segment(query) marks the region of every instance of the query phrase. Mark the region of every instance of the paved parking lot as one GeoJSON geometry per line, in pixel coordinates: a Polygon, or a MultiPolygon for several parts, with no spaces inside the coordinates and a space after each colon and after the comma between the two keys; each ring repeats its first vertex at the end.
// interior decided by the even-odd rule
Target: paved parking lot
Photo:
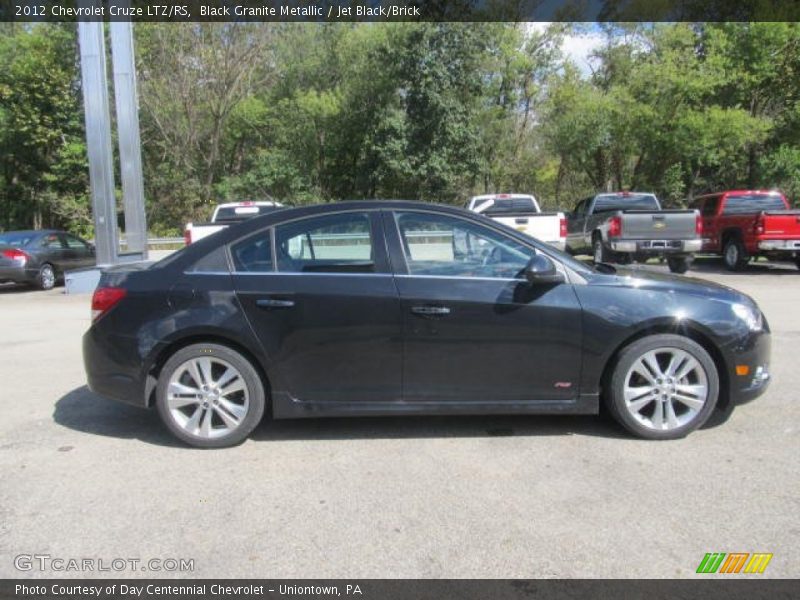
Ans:
{"type": "MultiPolygon", "coordinates": [[[[706,552],[772,552],[774,556],[764,577],[800,576],[799,430],[800,274],[793,266],[752,266],[746,274],[727,274],[714,262],[701,262],[693,274],[738,288],[757,298],[773,329],[773,385],[765,397],[737,409],[727,423],[695,433],[683,441],[655,443],[631,439],[606,417],[483,417],[338,419],[264,423],[242,447],[204,452],[180,446],[162,427],[156,415],[100,399],[85,388],[79,341],[89,322],[89,297],[0,287],[0,406],[0,577],[39,575],[38,571],[18,572],[13,558],[21,554],[46,554],[60,558],[193,559],[197,577],[690,577],[706,552]]],[[[119,576],[153,576],[151,572],[125,570],[119,576]]],[[[47,572],[51,576],[82,574],[47,572]]]]}

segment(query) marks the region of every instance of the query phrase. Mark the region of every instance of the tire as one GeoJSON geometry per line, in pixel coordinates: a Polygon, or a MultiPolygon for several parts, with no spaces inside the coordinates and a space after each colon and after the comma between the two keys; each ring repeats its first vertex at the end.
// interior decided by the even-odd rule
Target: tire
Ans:
{"type": "Polygon", "coordinates": [[[800,269],[800,257],[796,257],[794,260],[794,262],[797,268],[800,269]]]}
{"type": "Polygon", "coordinates": [[[171,433],[187,444],[201,448],[217,448],[237,445],[245,440],[262,419],[266,405],[264,385],[258,372],[249,360],[233,349],[217,344],[208,343],[191,345],[178,351],[167,360],[160,373],[156,390],[156,406],[162,420],[171,433]],[[169,393],[181,385],[183,397],[176,397],[169,393]]]}
{"type": "Polygon", "coordinates": [[[595,263],[603,263],[611,261],[611,256],[609,251],[605,247],[603,243],[601,238],[597,237],[593,240],[593,259],[595,263]]]}
{"type": "Polygon", "coordinates": [[[667,257],[667,261],[669,269],[672,273],[676,273],[681,274],[686,273],[689,269],[690,264],[690,260],[686,257],[667,257]]]}
{"type": "Polygon", "coordinates": [[[36,278],[36,286],[42,290],[49,290],[54,288],[56,283],[56,275],[54,267],[48,263],[42,265],[36,278]]]}
{"type": "Polygon", "coordinates": [[[729,237],[726,241],[723,248],[723,258],[726,268],[731,271],[740,271],[746,266],[749,260],[745,247],[739,239],[735,237],[729,237]]]}
{"type": "Polygon", "coordinates": [[[704,348],[689,338],[671,334],[657,334],[642,338],[632,343],[621,352],[612,371],[606,391],[606,404],[617,421],[630,432],[643,439],[662,440],[682,438],[704,424],[714,412],[719,395],[719,376],[714,362],[704,348]],[[669,370],[674,364],[673,373],[669,370]]]}

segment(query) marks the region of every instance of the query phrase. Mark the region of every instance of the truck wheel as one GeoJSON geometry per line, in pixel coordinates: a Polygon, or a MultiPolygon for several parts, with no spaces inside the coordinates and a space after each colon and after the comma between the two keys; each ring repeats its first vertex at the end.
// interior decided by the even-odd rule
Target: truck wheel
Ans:
{"type": "Polygon", "coordinates": [[[732,271],[740,271],[747,265],[749,258],[742,242],[738,238],[732,237],[725,242],[723,250],[723,257],[726,268],[732,271]]]}
{"type": "Polygon", "coordinates": [[[719,376],[715,364],[704,348],[689,338],[671,334],[656,334],[635,341],[621,352],[610,376],[605,401],[615,419],[633,434],[646,439],[660,440],[681,438],[704,424],[712,414],[717,403],[719,388],[719,376]]]}
{"type": "Polygon", "coordinates": [[[671,272],[681,274],[685,273],[689,270],[690,263],[689,259],[686,257],[667,257],[668,266],[671,272]]]}
{"type": "Polygon", "coordinates": [[[606,263],[611,261],[610,252],[605,248],[601,239],[596,237],[593,242],[593,258],[595,263],[606,263]]]}

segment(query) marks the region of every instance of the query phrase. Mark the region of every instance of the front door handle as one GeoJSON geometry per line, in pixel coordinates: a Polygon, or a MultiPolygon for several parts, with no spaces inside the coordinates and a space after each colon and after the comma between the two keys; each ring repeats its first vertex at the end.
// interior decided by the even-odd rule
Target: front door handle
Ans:
{"type": "Polygon", "coordinates": [[[295,307],[295,303],[293,300],[272,298],[263,298],[256,300],[256,306],[263,309],[267,310],[287,308],[295,307]]]}
{"type": "Polygon", "coordinates": [[[415,306],[411,308],[411,312],[418,315],[425,316],[442,316],[450,314],[450,308],[443,306],[431,306],[415,306]]]}

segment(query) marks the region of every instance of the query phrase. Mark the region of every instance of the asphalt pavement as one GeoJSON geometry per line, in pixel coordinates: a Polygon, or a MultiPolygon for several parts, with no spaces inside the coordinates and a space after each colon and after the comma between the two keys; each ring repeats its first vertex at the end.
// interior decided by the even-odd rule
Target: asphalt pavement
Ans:
{"type": "Polygon", "coordinates": [[[728,422],[670,443],[634,440],[606,417],[455,417],[339,419],[265,422],[245,444],[232,449],[205,451],[186,448],[172,438],[154,414],[102,399],[86,389],[80,350],[80,338],[89,325],[89,298],[0,285],[0,577],[190,576],[194,577],[365,578],[692,577],[706,552],[768,552],[774,555],[762,577],[800,576],[799,430],[800,273],[794,266],[759,263],[741,274],[729,274],[716,262],[702,261],[691,274],[738,288],[757,299],[773,330],[772,384],[766,396],[736,409],[728,422]],[[94,571],[54,570],[55,561],[66,570],[69,559],[92,559],[94,571]]]}

